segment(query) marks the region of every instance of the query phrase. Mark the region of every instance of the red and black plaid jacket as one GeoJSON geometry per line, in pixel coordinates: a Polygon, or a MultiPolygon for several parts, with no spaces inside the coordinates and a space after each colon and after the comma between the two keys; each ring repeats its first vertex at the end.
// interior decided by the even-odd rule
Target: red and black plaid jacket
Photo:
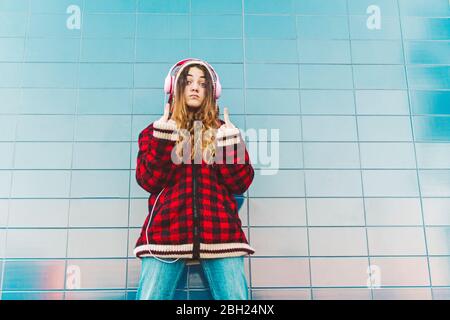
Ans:
{"type": "MultiPolygon", "coordinates": [[[[138,141],[139,147],[136,170],[136,180],[141,187],[150,193],[148,201],[149,214],[145,220],[133,252],[137,258],[150,256],[149,250],[157,257],[197,259],[237,256],[252,254],[256,251],[250,246],[242,229],[236,200],[233,194],[242,194],[248,189],[254,179],[254,173],[245,144],[238,128],[229,130],[217,140],[216,151],[221,157],[222,163],[207,164],[202,158],[202,164],[188,163],[177,164],[172,161],[171,153],[177,139],[176,127],[157,121],[152,123],[140,133],[138,141]],[[154,206],[154,211],[149,225],[150,213],[154,206]],[[233,163],[226,161],[226,157],[233,159],[233,163]],[[158,202],[154,203],[159,194],[158,202]]],[[[224,125],[224,120],[218,120],[224,125]]]]}

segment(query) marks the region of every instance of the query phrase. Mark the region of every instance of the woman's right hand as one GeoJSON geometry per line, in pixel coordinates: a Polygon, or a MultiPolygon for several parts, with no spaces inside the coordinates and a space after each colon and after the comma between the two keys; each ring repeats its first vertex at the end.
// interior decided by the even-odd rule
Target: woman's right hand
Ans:
{"type": "Polygon", "coordinates": [[[155,122],[156,125],[160,127],[162,126],[167,128],[175,130],[177,126],[176,127],[176,123],[173,119],[169,119],[170,109],[170,104],[168,103],[167,102],[164,108],[164,113],[162,117],[155,122]]]}

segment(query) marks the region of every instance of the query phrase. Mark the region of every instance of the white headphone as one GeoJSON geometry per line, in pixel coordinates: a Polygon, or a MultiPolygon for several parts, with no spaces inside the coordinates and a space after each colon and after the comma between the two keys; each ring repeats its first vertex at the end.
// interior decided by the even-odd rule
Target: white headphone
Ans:
{"type": "Polygon", "coordinates": [[[171,67],[165,79],[164,86],[164,93],[170,95],[169,103],[175,93],[177,79],[183,69],[188,66],[192,64],[200,64],[206,67],[211,77],[213,84],[213,95],[216,100],[220,98],[222,91],[222,87],[219,76],[212,66],[207,62],[197,58],[188,58],[179,61],[171,67]]]}

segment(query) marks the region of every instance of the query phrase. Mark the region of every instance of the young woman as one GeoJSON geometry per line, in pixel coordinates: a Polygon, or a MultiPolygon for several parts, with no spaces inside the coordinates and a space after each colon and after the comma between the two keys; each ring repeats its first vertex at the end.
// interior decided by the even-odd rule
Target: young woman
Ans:
{"type": "Polygon", "coordinates": [[[165,92],[171,95],[160,119],[152,123],[141,132],[138,139],[139,149],[137,158],[136,177],[138,184],[151,194],[148,200],[149,214],[145,221],[133,252],[142,262],[137,299],[172,299],[185,265],[195,263],[201,264],[214,299],[248,300],[248,290],[244,267],[244,256],[255,252],[248,242],[241,226],[236,199],[233,194],[242,194],[248,189],[254,179],[254,172],[240,131],[230,121],[227,108],[223,109],[225,122],[219,118],[219,108],[216,101],[221,95],[220,79],[214,69],[205,61],[190,58],[179,62],[171,68],[165,82],[165,92]],[[170,261],[162,258],[177,258],[170,261]]]}

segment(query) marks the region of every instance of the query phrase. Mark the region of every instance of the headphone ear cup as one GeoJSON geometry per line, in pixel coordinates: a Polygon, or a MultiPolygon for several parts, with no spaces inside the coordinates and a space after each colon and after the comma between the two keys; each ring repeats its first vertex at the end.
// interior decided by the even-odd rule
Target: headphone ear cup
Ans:
{"type": "Polygon", "coordinates": [[[171,93],[172,85],[172,77],[169,75],[167,75],[165,79],[164,88],[165,93],[169,94],[171,93]]]}
{"type": "Polygon", "coordinates": [[[215,93],[216,99],[219,99],[221,95],[222,89],[220,82],[219,80],[218,82],[217,80],[215,93]]]}

